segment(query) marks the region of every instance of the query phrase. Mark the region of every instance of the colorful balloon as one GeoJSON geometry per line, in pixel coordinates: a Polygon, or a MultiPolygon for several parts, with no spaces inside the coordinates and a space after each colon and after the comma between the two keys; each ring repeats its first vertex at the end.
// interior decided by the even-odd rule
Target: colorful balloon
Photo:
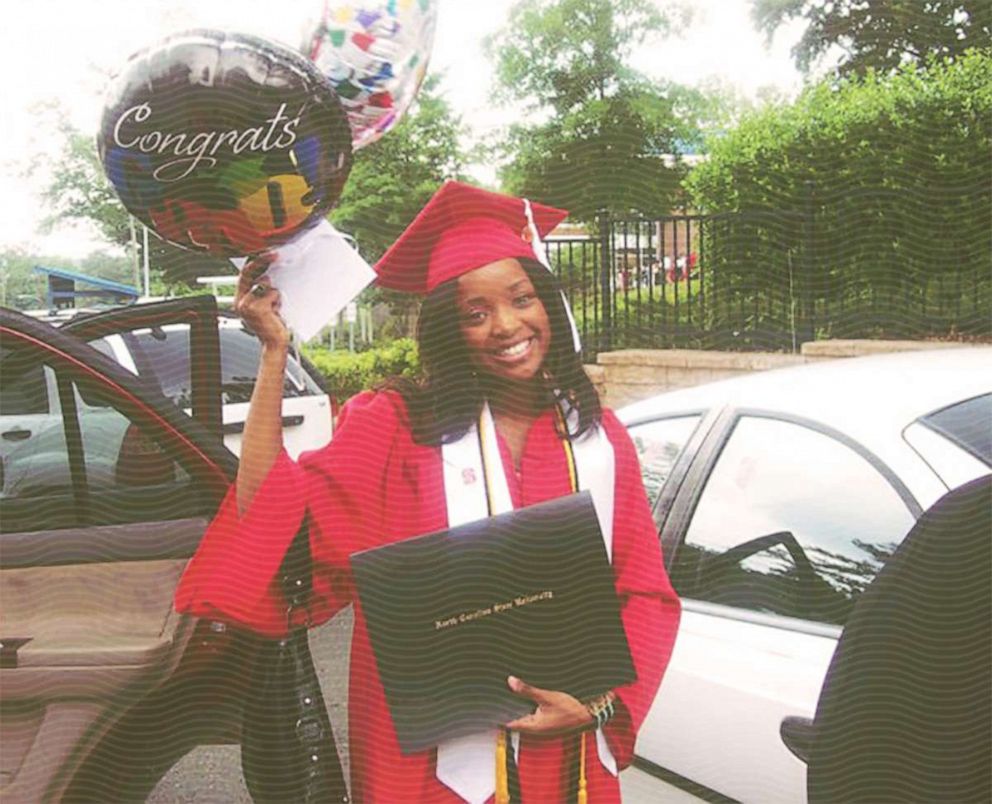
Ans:
{"type": "Polygon", "coordinates": [[[339,0],[326,5],[323,17],[306,46],[309,56],[334,87],[347,113],[352,130],[352,146],[356,150],[374,142],[398,122],[415,96],[425,75],[434,35],[437,0],[361,0],[356,3],[339,0]]]}
{"type": "Polygon", "coordinates": [[[128,211],[166,240],[180,246],[228,257],[249,255],[281,244],[319,221],[338,199],[351,167],[351,135],[346,116],[332,87],[311,62],[289,49],[255,37],[199,29],[167,38],[160,44],[134,55],[112,85],[103,113],[97,148],[106,173],[128,211]]]}

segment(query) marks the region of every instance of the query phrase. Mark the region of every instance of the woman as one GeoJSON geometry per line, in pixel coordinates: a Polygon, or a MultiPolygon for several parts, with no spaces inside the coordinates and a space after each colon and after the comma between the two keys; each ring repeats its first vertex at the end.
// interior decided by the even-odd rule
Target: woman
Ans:
{"type": "Polygon", "coordinates": [[[587,702],[510,677],[509,688],[534,702],[534,713],[506,725],[510,732],[451,740],[430,751],[402,755],[389,715],[360,605],[356,603],[350,672],[349,735],[353,799],[371,802],[505,801],[507,778],[515,801],[566,801],[581,789],[591,802],[619,801],[618,769],[630,763],[636,732],[653,699],[671,651],[679,617],[679,603],[666,578],[632,443],[612,413],[604,410],[582,368],[570,314],[550,272],[537,262],[539,240],[567,213],[449,181],[444,185],[376,266],[381,286],[425,294],[417,331],[425,380],[419,383],[394,381],[385,390],[360,394],[346,405],[331,445],[291,462],[281,447],[281,386],[289,336],[278,315],[278,293],[248,272],[239,287],[236,307],[263,342],[261,366],[247,421],[237,481],[186,572],[177,595],[177,608],[201,616],[229,620],[274,636],[284,631],[284,609],[273,581],[282,558],[305,513],[310,517],[314,574],[314,619],[319,622],[356,599],[347,563],[351,553],[585,489],[591,491],[613,567],[622,616],[638,680],[587,702]],[[479,483],[478,461],[498,468],[491,483],[479,483]]]}

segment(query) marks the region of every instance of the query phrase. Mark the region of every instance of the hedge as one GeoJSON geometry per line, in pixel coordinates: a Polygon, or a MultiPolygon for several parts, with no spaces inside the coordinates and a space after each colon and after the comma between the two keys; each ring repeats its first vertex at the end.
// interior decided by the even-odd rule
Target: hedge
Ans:
{"type": "Polygon", "coordinates": [[[707,244],[708,298],[716,304],[707,328],[719,329],[722,303],[729,311],[748,310],[755,331],[773,335],[790,327],[790,319],[799,318],[819,337],[915,337],[957,332],[983,336],[992,335],[992,259],[992,51],[974,50],[955,61],[933,61],[924,67],[811,86],[793,105],[768,107],[744,119],[737,128],[710,143],[708,160],[695,168],[686,183],[697,209],[718,216],[707,244]]]}
{"type": "Polygon", "coordinates": [[[419,372],[419,361],[416,343],[412,338],[401,338],[388,343],[357,353],[341,350],[330,350],[323,346],[309,345],[303,348],[304,354],[324,376],[331,394],[342,402],[361,391],[371,388],[389,377],[398,375],[413,377],[419,372]]]}

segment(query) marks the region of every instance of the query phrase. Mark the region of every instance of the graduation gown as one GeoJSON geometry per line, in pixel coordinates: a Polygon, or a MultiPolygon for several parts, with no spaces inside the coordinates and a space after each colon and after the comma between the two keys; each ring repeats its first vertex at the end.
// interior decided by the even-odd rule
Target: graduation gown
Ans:
{"type": "MultiPolygon", "coordinates": [[[[305,515],[309,511],[314,581],[312,620],[319,623],[353,602],[355,621],[351,652],[349,696],[349,740],[352,796],[355,802],[456,802],[462,800],[435,778],[435,750],[402,755],[389,714],[361,608],[350,577],[348,557],[353,552],[448,527],[440,449],[414,443],[401,396],[393,392],[367,393],[354,397],[344,408],[332,442],[321,450],[303,454],[297,464],[282,452],[243,517],[239,519],[232,487],[182,577],[176,596],[177,610],[201,617],[222,620],[274,637],[285,632],[285,608],[275,580],[282,558],[305,515]]],[[[606,410],[602,422],[616,455],[613,566],[623,622],[637,673],[637,682],[617,689],[617,713],[604,729],[607,741],[620,769],[630,764],[637,731],[655,695],[672,650],[681,609],[663,566],[659,541],[644,492],[635,450],[623,426],[606,410]]],[[[507,445],[498,439],[513,507],[527,506],[570,493],[568,470],[551,409],[537,419],[528,433],[519,471],[515,471],[507,445]]],[[[524,802],[564,801],[576,782],[578,743],[576,737],[534,739],[523,735],[517,763],[524,802]]],[[[605,769],[596,755],[596,739],[587,739],[586,771],[590,803],[619,801],[618,780],[605,769]]]]}

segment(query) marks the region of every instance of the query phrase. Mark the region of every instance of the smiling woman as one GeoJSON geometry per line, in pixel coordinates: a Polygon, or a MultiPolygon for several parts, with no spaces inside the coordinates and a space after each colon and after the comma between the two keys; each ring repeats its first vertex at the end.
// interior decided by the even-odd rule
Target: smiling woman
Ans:
{"type": "MultiPolygon", "coordinates": [[[[630,763],[637,731],[655,694],[671,652],[681,609],[666,577],[632,442],[612,413],[603,409],[582,367],[565,302],[551,272],[539,262],[540,240],[566,216],[565,211],[451,182],[441,188],[375,268],[382,286],[425,295],[417,328],[422,372],[419,381],[395,379],[378,392],[359,394],[343,409],[332,444],[293,463],[279,445],[280,374],[288,343],[277,313],[278,289],[257,297],[250,293],[252,267],[247,268],[236,306],[265,345],[244,438],[238,481],[186,571],[176,601],[180,610],[277,635],[285,629],[285,605],[273,592],[272,578],[304,516],[310,521],[314,573],[311,622],[319,622],[354,600],[357,553],[588,490],[595,508],[589,511],[602,536],[602,565],[611,580],[637,679],[580,699],[565,689],[542,689],[513,666],[486,668],[498,695],[517,700],[508,712],[532,712],[516,719],[475,718],[472,682],[456,684],[451,698],[427,704],[458,713],[456,728],[426,748],[402,748],[380,672],[384,665],[368,626],[377,599],[356,601],[349,707],[352,795],[355,800],[428,802],[497,801],[619,800],[618,771],[630,763]]],[[[517,590],[513,573],[501,564],[483,576],[507,584],[497,597],[441,613],[432,630],[448,630],[448,618],[492,622],[498,601],[523,606],[542,600],[548,585],[517,590]]],[[[441,556],[431,581],[436,585],[480,585],[463,573],[449,579],[441,556]]],[[[574,574],[572,543],[555,542],[555,567],[574,574]]],[[[519,639],[506,656],[538,653],[534,645],[519,639]]],[[[394,663],[384,666],[389,678],[403,670],[394,663]]],[[[597,653],[589,666],[613,663],[597,653]]],[[[425,582],[416,595],[430,596],[434,588],[425,582]]],[[[545,631],[542,642],[559,636],[545,631]]]]}
{"type": "Polygon", "coordinates": [[[519,470],[528,430],[536,417],[558,398],[572,400],[580,435],[600,416],[600,402],[573,348],[569,322],[553,275],[533,259],[506,259],[492,262],[439,285],[424,301],[419,330],[421,361],[438,380],[423,386],[401,380],[392,385],[406,398],[414,430],[426,443],[465,434],[476,423],[478,407],[488,402],[500,436],[506,441],[515,469],[519,470]]]}
{"type": "Polygon", "coordinates": [[[477,368],[507,381],[530,381],[537,375],[548,352],[551,335],[549,318],[543,303],[536,293],[533,283],[519,261],[511,258],[494,262],[468,273],[458,279],[458,299],[461,316],[460,328],[472,359],[477,368]]]}

